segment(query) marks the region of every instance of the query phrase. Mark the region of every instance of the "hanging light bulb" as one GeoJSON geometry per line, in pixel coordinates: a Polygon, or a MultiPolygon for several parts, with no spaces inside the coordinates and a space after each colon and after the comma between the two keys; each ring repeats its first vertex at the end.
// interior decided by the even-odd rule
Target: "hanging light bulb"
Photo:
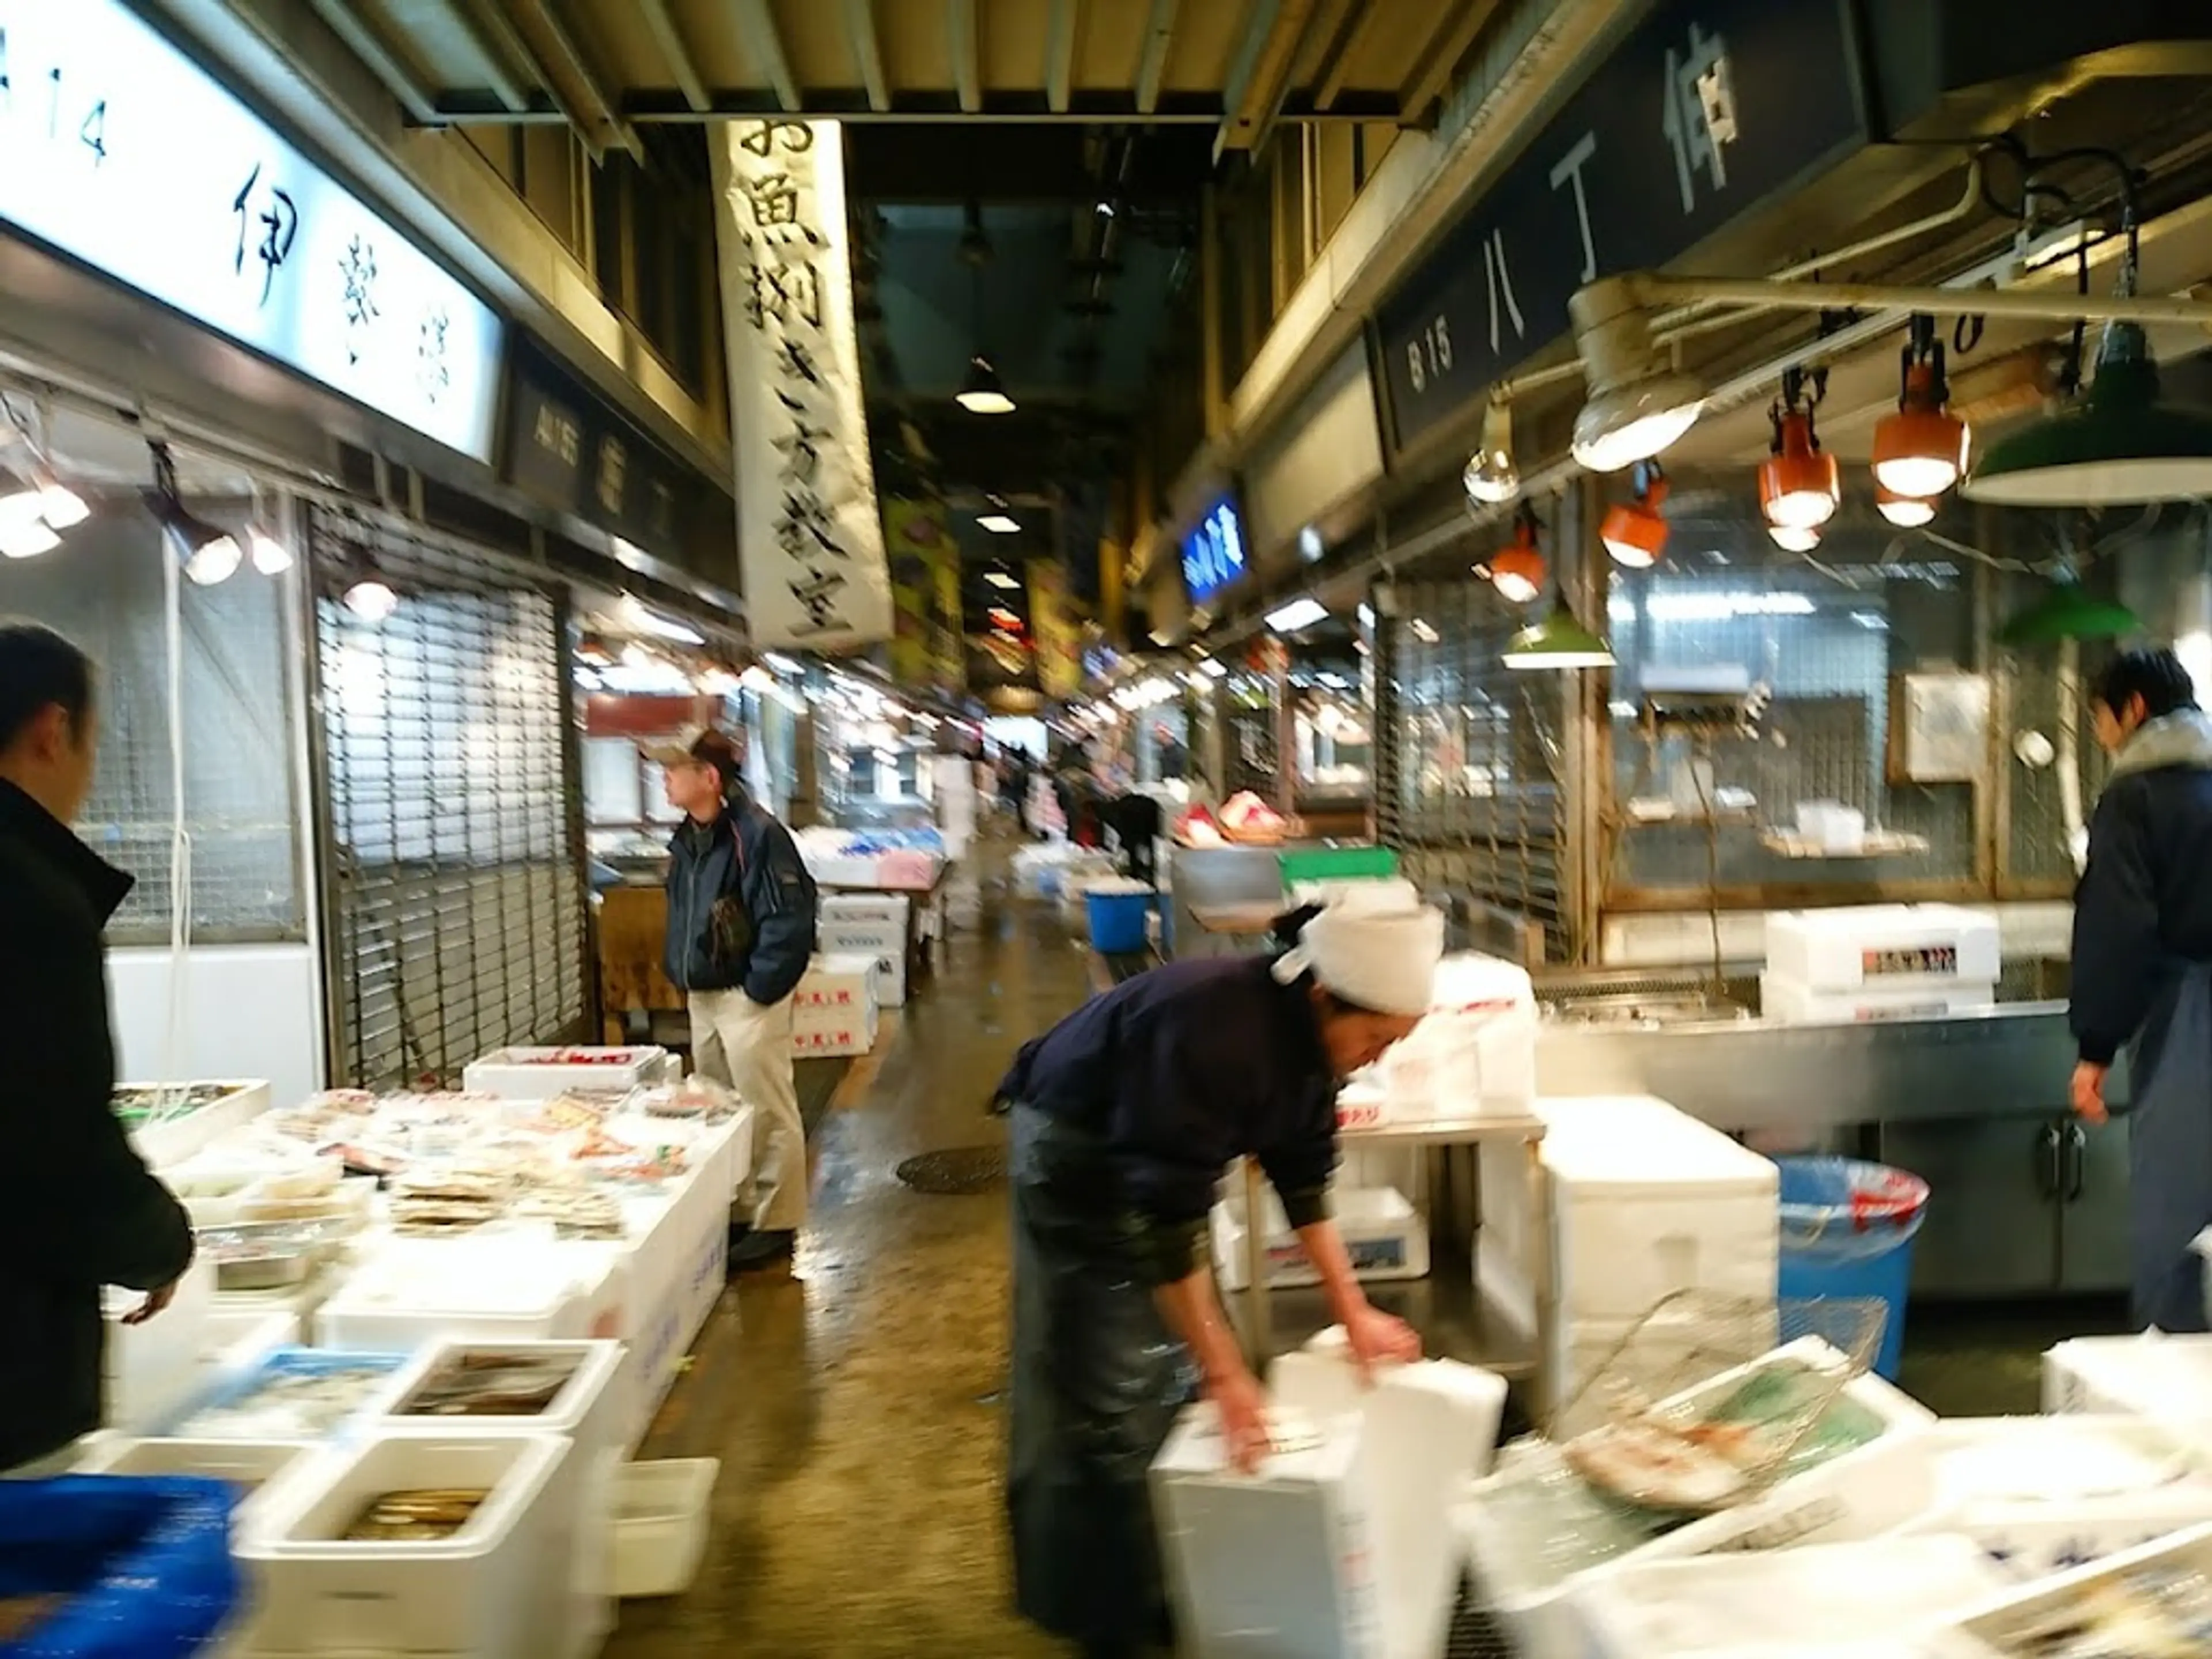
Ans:
{"type": "Polygon", "coordinates": [[[265,524],[257,523],[249,529],[249,544],[252,562],[260,574],[273,576],[283,574],[293,567],[295,557],[289,547],[272,534],[265,524]]]}
{"type": "Polygon", "coordinates": [[[0,557],[14,560],[27,559],[51,551],[59,545],[60,538],[50,525],[41,519],[35,518],[18,523],[0,523],[0,557]]]}
{"type": "Polygon", "coordinates": [[[371,573],[355,580],[346,588],[342,597],[343,605],[356,617],[368,623],[377,623],[387,620],[395,613],[398,604],[398,597],[395,590],[379,575],[371,573]]]}
{"type": "Polygon", "coordinates": [[[1540,526],[1532,510],[1524,502],[1516,518],[1514,540],[1488,562],[1492,583],[1501,598],[1511,604],[1524,605],[1534,600],[1543,590],[1548,569],[1538,540],[1540,526]]]}
{"type": "Polygon", "coordinates": [[[1922,497],[1899,494],[1878,483],[1876,490],[1876,508],[1887,521],[1899,527],[1916,528],[1927,525],[1936,518],[1936,507],[1933,501],[1922,497]]]}
{"type": "Polygon", "coordinates": [[[1809,400],[1804,397],[1804,371],[1793,368],[1785,372],[1783,393],[1771,410],[1773,435],[1771,457],[1759,469],[1759,480],[1762,509],[1770,525],[1790,528],[1817,528],[1834,515],[1840,501],[1840,470],[1833,455],[1821,451],[1812,410],[1818,394],[1809,400]]]}
{"type": "Polygon", "coordinates": [[[972,357],[963,386],[955,398],[959,406],[969,413],[979,416],[1000,416],[1013,413],[1017,406],[993,364],[981,355],[972,357]]]}
{"type": "Polygon", "coordinates": [[[0,469],[0,527],[27,525],[45,520],[45,504],[43,493],[35,482],[13,471],[0,469]]]}
{"type": "Polygon", "coordinates": [[[89,516],[90,508],[79,494],[60,479],[51,466],[42,460],[34,463],[30,477],[36,491],[40,514],[54,530],[67,530],[82,523],[89,516]]]}
{"type": "Polygon", "coordinates": [[[1815,527],[1772,525],[1768,529],[1770,538],[1778,548],[1791,554],[1808,554],[1817,549],[1821,540],[1820,531],[1815,527]]]}
{"type": "Polygon", "coordinates": [[[1668,527],[1660,510],[1668,495],[1668,486],[1663,470],[1656,460],[1638,463],[1633,477],[1634,498],[1631,501],[1615,504],[1607,513],[1601,527],[1601,540],[1614,561],[1626,568],[1644,569],[1655,565],[1665,549],[1668,527]]]}
{"type": "Polygon", "coordinates": [[[1967,425],[1948,411],[1942,343],[1936,338],[1934,319],[1920,314],[1912,319],[1911,340],[1901,353],[1901,383],[1898,409],[1876,422],[1872,468],[1877,483],[1899,496],[1929,500],[1954,486],[1965,468],[1969,439],[1967,425]]]}
{"type": "Polygon", "coordinates": [[[1520,483],[1512,453],[1510,405],[1504,399],[1493,398],[1486,408],[1480,446],[1468,461],[1462,475],[1463,487],[1472,504],[1495,505],[1510,501],[1519,492],[1520,483]]]}

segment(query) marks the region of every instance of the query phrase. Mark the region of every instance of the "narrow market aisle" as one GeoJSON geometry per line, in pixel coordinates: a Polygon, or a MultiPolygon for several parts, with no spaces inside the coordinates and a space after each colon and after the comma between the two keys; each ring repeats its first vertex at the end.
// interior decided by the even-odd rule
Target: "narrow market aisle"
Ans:
{"type": "Polygon", "coordinates": [[[647,1456],[718,1456],[723,1463],[708,1557],[690,1594],[674,1601],[626,1603],[609,1659],[671,1659],[702,1653],[872,1659],[924,1654],[1057,1655],[1010,1613],[1000,1503],[1008,1261],[1004,1184],[972,1196],[922,1195],[901,1184],[895,1170],[908,1156],[951,1148],[1004,1146],[1002,1126],[985,1108],[1018,1043],[1051,1024],[1086,994],[1085,959],[1055,915],[971,881],[939,975],[843,1084],[821,1127],[814,1212],[792,1273],[743,1278],[726,1296],[646,1449],[647,1456]]]}

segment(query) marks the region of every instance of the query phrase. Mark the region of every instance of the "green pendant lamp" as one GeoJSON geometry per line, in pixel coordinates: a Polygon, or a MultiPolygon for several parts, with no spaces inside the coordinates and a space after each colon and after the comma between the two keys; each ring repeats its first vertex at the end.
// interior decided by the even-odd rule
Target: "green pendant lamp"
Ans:
{"type": "Polygon", "coordinates": [[[1997,635],[2002,646],[2018,647],[2062,641],[2118,638],[2142,632],[2142,620],[2124,605],[2090,595],[2070,565],[2064,565],[2053,574],[2042,596],[2007,621],[1997,635]]]}
{"type": "Polygon", "coordinates": [[[2093,382],[2070,405],[1990,446],[1961,484],[1960,493],[1970,500],[2018,507],[2131,505],[2194,499],[2212,495],[2212,416],[2162,402],[2158,368],[2140,325],[2114,322],[2106,330],[2093,382]]]}
{"type": "Polygon", "coordinates": [[[1518,631],[1509,642],[1501,659],[1506,669],[1525,671],[1611,668],[1616,660],[1607,641],[1581,623],[1562,596],[1559,596],[1547,617],[1518,631]]]}

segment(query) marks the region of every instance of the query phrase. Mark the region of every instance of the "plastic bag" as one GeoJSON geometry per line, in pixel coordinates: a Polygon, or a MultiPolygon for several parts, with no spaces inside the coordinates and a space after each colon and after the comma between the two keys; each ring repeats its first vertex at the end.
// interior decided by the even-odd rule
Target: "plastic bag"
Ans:
{"type": "Polygon", "coordinates": [[[0,1656],[19,1659],[178,1659],[205,1650],[227,1624],[240,1600],[240,1578],[228,1551],[234,1491],[220,1481],[185,1477],[141,1478],[74,1476],[41,1481],[0,1482],[0,1600],[53,1596],[57,1602],[13,1641],[0,1641],[0,1656]]]}
{"type": "Polygon", "coordinates": [[[1927,1182],[1918,1176],[1882,1164],[1838,1157],[1800,1157],[1778,1159],[1781,1240],[1784,1249],[1841,1258],[1883,1254],[1910,1239],[1919,1229],[1930,1194],[1927,1182]]]}

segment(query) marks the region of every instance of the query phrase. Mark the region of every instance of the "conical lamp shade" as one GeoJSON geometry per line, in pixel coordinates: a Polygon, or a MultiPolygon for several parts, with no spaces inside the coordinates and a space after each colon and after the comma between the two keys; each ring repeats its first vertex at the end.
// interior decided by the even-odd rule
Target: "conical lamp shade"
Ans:
{"type": "Polygon", "coordinates": [[[1556,600],[1549,614],[1542,620],[1518,631],[1510,641],[1500,659],[1507,669],[1528,671],[1612,667],[1616,660],[1606,640],[1582,625],[1563,599],[1556,600]]]}
{"type": "Polygon", "coordinates": [[[1968,499],[2008,505],[2039,507],[2135,504],[2192,499],[2212,495],[2212,416],[2162,402],[2158,369],[2140,326],[2117,323],[2108,329],[2091,386],[2071,405],[1990,445],[1960,489],[1968,499]]]}
{"type": "Polygon", "coordinates": [[[1016,406],[994,366],[984,356],[973,357],[962,388],[956,397],[957,403],[969,413],[988,416],[1013,413],[1016,406]]]}
{"type": "Polygon", "coordinates": [[[1999,642],[2010,647],[2067,640],[2117,638],[2142,631],[2142,622],[2124,605],[2091,596],[2075,578],[2063,575],[2054,578],[2039,598],[2007,621],[1998,633],[1999,642]]]}

